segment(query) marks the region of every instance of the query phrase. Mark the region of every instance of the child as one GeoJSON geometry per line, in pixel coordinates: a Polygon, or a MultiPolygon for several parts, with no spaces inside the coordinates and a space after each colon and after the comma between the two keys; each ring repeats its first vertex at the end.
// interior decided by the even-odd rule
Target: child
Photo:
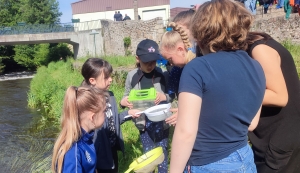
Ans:
{"type": "MultiPolygon", "coordinates": [[[[129,72],[127,76],[125,87],[125,92],[123,98],[120,103],[123,106],[127,107],[132,108],[133,105],[128,101],[128,96],[131,89],[148,89],[154,87],[157,92],[157,96],[154,102],[158,104],[163,101],[169,101],[170,97],[166,94],[164,94],[166,84],[164,76],[161,69],[156,66],[156,60],[160,59],[160,55],[158,51],[158,47],[157,43],[149,39],[145,39],[138,44],[136,52],[137,68],[129,72]]],[[[165,156],[163,163],[159,165],[158,170],[159,173],[168,173],[168,154],[167,150],[169,130],[164,128],[164,122],[151,122],[143,113],[140,118],[145,118],[146,122],[144,127],[137,126],[139,130],[144,152],[146,152],[154,148],[159,146],[163,147],[163,149],[165,156]]]]}
{"type": "MultiPolygon", "coordinates": [[[[179,13],[174,17],[173,22],[170,23],[169,26],[172,30],[167,32],[163,35],[160,47],[162,55],[165,59],[168,56],[183,56],[179,62],[174,61],[170,62],[173,66],[170,72],[169,79],[168,87],[167,91],[172,101],[174,99],[178,96],[178,90],[180,78],[182,71],[183,67],[191,60],[195,57],[195,52],[199,57],[202,54],[198,50],[195,43],[194,39],[191,35],[188,28],[189,28],[191,20],[194,14],[194,10],[186,10],[188,11],[183,11],[179,13]],[[182,51],[174,55],[164,51],[164,48],[172,46],[172,45],[176,45],[182,51]]],[[[175,108],[170,111],[175,112],[173,115],[165,120],[167,124],[175,125],[177,117],[177,109],[175,108]]]]}
{"type": "MultiPolygon", "coordinates": [[[[107,101],[105,113],[105,120],[104,124],[102,128],[96,130],[94,140],[95,150],[96,148],[97,160],[96,168],[99,173],[118,173],[118,157],[117,152],[118,150],[124,152],[124,144],[121,130],[120,125],[128,119],[123,118],[127,115],[131,115],[134,119],[140,115],[134,115],[140,110],[132,109],[118,114],[118,110],[116,100],[114,96],[113,92],[109,91],[109,98],[107,96],[107,101]]],[[[106,61],[99,58],[90,58],[82,65],[82,75],[84,78],[82,85],[89,86],[101,89],[108,91],[112,81],[111,74],[113,70],[111,65],[106,61]]]]}
{"type": "MultiPolygon", "coordinates": [[[[193,38],[189,32],[190,21],[194,14],[195,13],[194,10],[190,9],[190,10],[180,12],[174,17],[173,22],[170,23],[169,26],[172,29],[169,31],[179,31],[179,27],[181,30],[181,31],[185,31],[188,37],[188,39],[191,45],[190,48],[193,53],[196,53],[196,46],[195,42],[193,38]],[[177,30],[174,29],[177,28],[177,30]]],[[[169,82],[168,89],[168,93],[173,100],[177,95],[180,77],[182,70],[182,68],[177,66],[173,64],[174,65],[170,72],[169,82]]],[[[189,58],[186,63],[191,60],[189,58]]],[[[196,6],[195,4],[194,8],[196,6]]]]}
{"type": "Polygon", "coordinates": [[[106,103],[105,98],[107,94],[106,92],[94,88],[76,87],[69,87],[66,92],[64,100],[63,111],[61,125],[61,131],[55,143],[53,152],[52,165],[52,171],[60,173],[63,172],[81,172],[94,173],[96,164],[96,155],[94,146],[92,140],[95,128],[99,128],[103,124],[104,120],[104,113],[106,103]]]}

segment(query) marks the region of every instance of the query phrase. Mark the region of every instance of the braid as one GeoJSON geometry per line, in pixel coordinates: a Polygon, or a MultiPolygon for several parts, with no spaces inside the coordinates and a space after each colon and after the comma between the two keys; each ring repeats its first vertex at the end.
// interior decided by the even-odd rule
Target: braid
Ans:
{"type": "Polygon", "coordinates": [[[187,51],[186,59],[186,63],[187,63],[196,57],[196,55],[191,51],[192,45],[189,39],[189,37],[185,30],[177,24],[173,22],[172,22],[168,25],[171,27],[172,27],[175,32],[178,32],[182,40],[187,51]]]}
{"type": "Polygon", "coordinates": [[[189,48],[193,47],[192,46],[189,40],[189,38],[186,32],[182,27],[178,26],[179,25],[173,22],[172,22],[168,25],[173,28],[173,30],[179,33],[184,44],[186,49],[189,50],[189,48]]]}

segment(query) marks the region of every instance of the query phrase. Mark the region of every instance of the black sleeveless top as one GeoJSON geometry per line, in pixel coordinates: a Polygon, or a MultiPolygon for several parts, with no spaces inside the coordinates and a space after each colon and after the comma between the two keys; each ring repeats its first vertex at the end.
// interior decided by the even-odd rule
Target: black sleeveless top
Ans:
{"type": "Polygon", "coordinates": [[[295,171],[296,165],[290,165],[290,163],[294,163],[298,165],[300,161],[300,154],[298,153],[296,157],[293,156],[294,161],[290,159],[294,150],[300,148],[300,85],[298,76],[293,58],[289,51],[276,41],[272,39],[256,41],[250,48],[250,57],[254,47],[260,44],[264,44],[276,50],[281,58],[281,67],[288,91],[288,104],[284,107],[274,107],[264,106],[262,107],[261,116],[258,126],[254,131],[249,133],[249,137],[251,142],[255,157],[255,162],[265,162],[270,167],[274,169],[279,169],[286,173],[295,171]]]}

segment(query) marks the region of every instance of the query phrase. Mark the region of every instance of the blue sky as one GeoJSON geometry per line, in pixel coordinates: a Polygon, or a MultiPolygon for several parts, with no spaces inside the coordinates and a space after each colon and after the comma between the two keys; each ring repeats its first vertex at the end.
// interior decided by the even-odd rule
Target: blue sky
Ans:
{"type": "MultiPolygon", "coordinates": [[[[61,23],[67,23],[71,22],[72,14],[71,3],[79,1],[80,0],[58,0],[59,4],[60,12],[62,12],[63,13],[61,17],[61,23]]],[[[190,7],[192,5],[199,3],[205,2],[207,0],[170,0],[170,4],[171,8],[178,7],[190,7]]]]}

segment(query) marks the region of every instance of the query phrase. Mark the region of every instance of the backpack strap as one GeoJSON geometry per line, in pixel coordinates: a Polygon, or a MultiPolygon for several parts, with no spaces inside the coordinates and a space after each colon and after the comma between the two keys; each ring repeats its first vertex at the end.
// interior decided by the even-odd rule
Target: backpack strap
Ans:
{"type": "Polygon", "coordinates": [[[138,85],[139,80],[140,81],[144,74],[139,68],[137,71],[138,72],[134,74],[131,81],[131,87],[134,88],[137,83],[138,85]]]}

